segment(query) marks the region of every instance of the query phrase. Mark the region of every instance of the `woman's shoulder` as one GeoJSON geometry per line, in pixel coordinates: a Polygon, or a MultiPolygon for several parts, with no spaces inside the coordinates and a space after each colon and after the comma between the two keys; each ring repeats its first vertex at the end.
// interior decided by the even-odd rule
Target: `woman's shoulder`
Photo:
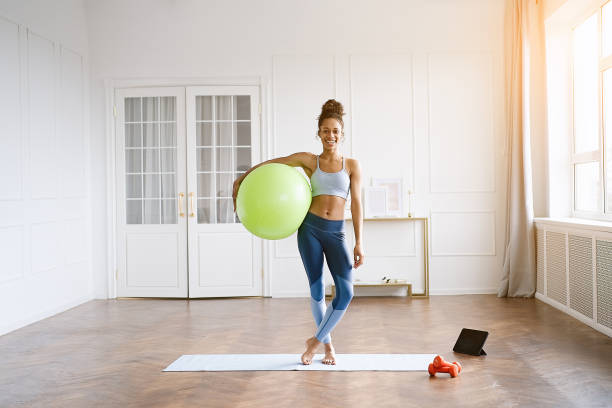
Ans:
{"type": "Polygon", "coordinates": [[[354,158],[345,157],[345,166],[349,174],[349,175],[356,171],[360,171],[360,165],[358,160],[354,158]]]}
{"type": "Polygon", "coordinates": [[[308,152],[298,152],[291,155],[299,164],[306,172],[309,178],[316,167],[316,160],[317,156],[315,154],[308,152]]]}
{"type": "Polygon", "coordinates": [[[360,166],[359,161],[355,158],[346,157],[345,160],[347,167],[356,168],[357,168],[360,166]]]}
{"type": "Polygon", "coordinates": [[[315,160],[317,156],[314,154],[310,152],[295,152],[297,153],[293,153],[291,156],[302,159],[303,160],[315,160]]]}

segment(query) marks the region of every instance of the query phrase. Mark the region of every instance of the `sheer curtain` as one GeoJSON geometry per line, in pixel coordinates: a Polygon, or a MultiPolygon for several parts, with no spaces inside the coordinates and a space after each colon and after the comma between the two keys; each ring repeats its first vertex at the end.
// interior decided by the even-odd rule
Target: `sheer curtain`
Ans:
{"type": "MultiPolygon", "coordinates": [[[[532,159],[532,146],[546,146],[547,131],[546,127],[545,56],[543,18],[543,5],[541,0],[507,0],[505,22],[505,70],[506,120],[508,163],[506,231],[503,277],[498,292],[499,297],[530,297],[534,295],[536,287],[535,250],[535,228],[533,220],[532,159]]],[[[546,161],[546,149],[536,148],[534,159],[546,161]]]]}

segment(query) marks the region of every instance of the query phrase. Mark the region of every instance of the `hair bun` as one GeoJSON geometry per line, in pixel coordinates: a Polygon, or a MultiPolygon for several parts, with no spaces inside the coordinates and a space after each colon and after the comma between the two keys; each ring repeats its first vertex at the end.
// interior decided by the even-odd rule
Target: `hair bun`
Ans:
{"type": "Polygon", "coordinates": [[[327,113],[336,114],[340,116],[344,115],[344,109],[342,104],[334,99],[328,99],[330,100],[326,101],[322,107],[322,112],[323,114],[327,113]]]}

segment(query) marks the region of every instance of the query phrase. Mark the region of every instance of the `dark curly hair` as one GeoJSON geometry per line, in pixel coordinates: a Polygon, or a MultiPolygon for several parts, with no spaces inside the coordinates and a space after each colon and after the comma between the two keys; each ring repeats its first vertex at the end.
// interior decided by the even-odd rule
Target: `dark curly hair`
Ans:
{"type": "Polygon", "coordinates": [[[344,123],[342,117],[345,113],[344,114],[344,109],[342,104],[334,99],[329,99],[323,104],[321,113],[318,118],[318,127],[320,130],[323,120],[330,118],[336,119],[341,125],[344,130],[344,123]]]}

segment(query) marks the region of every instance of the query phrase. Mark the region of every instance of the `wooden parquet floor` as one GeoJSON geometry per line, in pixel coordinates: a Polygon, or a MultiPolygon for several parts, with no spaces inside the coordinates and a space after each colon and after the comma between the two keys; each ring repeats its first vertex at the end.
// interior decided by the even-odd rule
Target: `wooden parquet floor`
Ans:
{"type": "Polygon", "coordinates": [[[459,377],[452,379],[445,374],[431,379],[426,372],[214,372],[162,373],[162,369],[183,354],[232,353],[302,353],[305,339],[314,333],[308,298],[278,299],[262,298],[186,300],[131,299],[89,302],[53,317],[0,337],[0,407],[402,407],[612,407],[612,339],[535,299],[499,299],[492,295],[466,295],[462,296],[439,296],[423,299],[356,297],[331,337],[338,353],[438,353],[450,360],[462,361],[464,369],[459,377]],[[485,349],[489,356],[474,357],[452,353],[452,348],[462,326],[490,331],[485,349]]]}

